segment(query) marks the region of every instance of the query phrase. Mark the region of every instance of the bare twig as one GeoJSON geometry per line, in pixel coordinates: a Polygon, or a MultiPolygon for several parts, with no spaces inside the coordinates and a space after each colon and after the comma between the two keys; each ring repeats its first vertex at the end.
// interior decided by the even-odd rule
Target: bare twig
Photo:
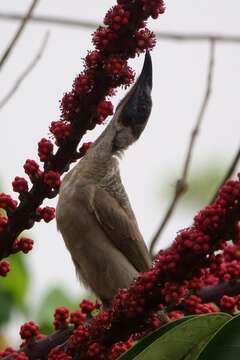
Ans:
{"type": "Polygon", "coordinates": [[[196,124],[191,134],[190,140],[185,159],[182,174],[180,179],[176,182],[175,191],[172,201],[156,233],[151,241],[150,246],[150,252],[153,257],[154,255],[154,249],[157,241],[159,237],[169,220],[174,210],[181,195],[186,192],[187,188],[187,178],[193,152],[194,147],[200,128],[209,100],[212,88],[213,71],[214,67],[215,57],[215,41],[210,39],[210,49],[208,71],[207,82],[206,89],[203,100],[197,119],[196,124]]]}
{"type": "Polygon", "coordinates": [[[36,6],[38,2],[38,0],[33,0],[25,16],[21,17],[21,23],[19,27],[16,32],[7,48],[3,54],[0,60],[0,69],[1,69],[7,59],[17,42],[24,29],[36,6]]]}
{"type": "Polygon", "coordinates": [[[233,159],[232,163],[230,165],[229,170],[228,168],[227,172],[218,188],[218,189],[212,198],[211,203],[215,200],[218,194],[219,189],[223,186],[226,181],[231,178],[236,169],[238,163],[240,159],[240,148],[239,148],[233,159]]]}
{"type": "MultiPolygon", "coordinates": [[[[163,32],[156,32],[156,37],[163,40],[172,41],[198,41],[200,42],[205,41],[209,41],[229,43],[240,43],[240,35],[225,35],[213,33],[185,33],[163,32]]],[[[81,20],[62,18],[63,17],[43,16],[40,15],[36,16],[32,16],[30,21],[38,23],[42,23],[60,26],[75,27],[80,27],[92,30],[96,28],[99,24],[95,22],[81,20]]],[[[0,19],[7,21],[13,21],[22,20],[22,15],[18,13],[0,13],[0,19]]]]}
{"type": "Polygon", "coordinates": [[[15,93],[16,92],[23,81],[30,73],[36,65],[42,56],[47,44],[49,36],[49,32],[48,31],[45,35],[41,45],[40,48],[35,56],[26,68],[19,77],[18,77],[13,86],[4,97],[1,101],[0,99],[0,109],[2,109],[15,93]]]}

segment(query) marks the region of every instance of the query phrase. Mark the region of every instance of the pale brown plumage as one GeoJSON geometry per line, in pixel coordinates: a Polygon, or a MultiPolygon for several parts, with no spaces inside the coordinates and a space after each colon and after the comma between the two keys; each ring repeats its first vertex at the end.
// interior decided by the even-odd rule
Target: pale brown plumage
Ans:
{"type": "Polygon", "coordinates": [[[118,289],[128,287],[139,272],[149,269],[151,262],[150,256],[138,227],[135,217],[120,178],[117,156],[139,137],[146,124],[151,108],[150,94],[151,90],[151,57],[147,53],[143,70],[137,82],[120,104],[112,120],[101,136],[97,140],[84,157],[63,179],[60,191],[56,214],[58,227],[70,252],[80,279],[105,303],[109,303],[116,293],[118,289]]]}

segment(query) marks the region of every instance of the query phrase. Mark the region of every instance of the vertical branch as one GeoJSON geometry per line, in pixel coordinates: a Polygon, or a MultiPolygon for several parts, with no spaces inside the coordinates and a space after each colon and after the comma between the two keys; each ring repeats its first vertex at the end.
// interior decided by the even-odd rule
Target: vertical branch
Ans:
{"type": "Polygon", "coordinates": [[[196,124],[191,134],[189,145],[187,150],[186,157],[184,163],[181,177],[176,183],[174,196],[160,225],[151,241],[150,246],[150,252],[153,257],[154,255],[154,249],[159,237],[169,220],[174,211],[180,196],[184,194],[187,190],[187,178],[190,166],[194,148],[197,139],[207,106],[208,105],[212,89],[213,72],[215,60],[215,40],[209,40],[210,46],[209,60],[207,82],[206,89],[200,110],[197,119],[196,124]]]}
{"type": "Polygon", "coordinates": [[[20,25],[16,32],[7,48],[3,54],[0,60],[0,71],[2,67],[13,49],[21,35],[24,29],[34,10],[38,2],[38,0],[33,0],[25,16],[23,17],[20,25]]]}

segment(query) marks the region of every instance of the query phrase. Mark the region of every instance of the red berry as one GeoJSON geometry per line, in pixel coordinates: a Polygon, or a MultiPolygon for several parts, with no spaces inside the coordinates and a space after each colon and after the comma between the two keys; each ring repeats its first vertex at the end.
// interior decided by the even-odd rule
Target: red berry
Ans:
{"type": "Polygon", "coordinates": [[[12,183],[13,189],[13,191],[21,193],[29,191],[28,190],[28,184],[26,180],[24,178],[20,177],[17,176],[12,183]]]}
{"type": "Polygon", "coordinates": [[[38,174],[39,169],[39,165],[33,160],[27,159],[23,167],[24,167],[25,173],[29,175],[34,175],[38,174]]]}
{"type": "Polygon", "coordinates": [[[51,187],[55,189],[59,188],[61,182],[60,175],[59,173],[51,170],[44,174],[44,183],[51,187]]]}
{"type": "Polygon", "coordinates": [[[104,101],[100,102],[97,108],[97,123],[100,124],[104,121],[107,117],[108,116],[113,114],[113,106],[111,102],[110,101],[102,100],[104,101]]]}
{"type": "Polygon", "coordinates": [[[40,207],[36,210],[36,214],[37,218],[36,221],[40,221],[42,219],[47,223],[54,219],[55,217],[55,209],[53,207],[49,207],[47,206],[43,208],[40,208],[40,207]]]}
{"type": "Polygon", "coordinates": [[[22,238],[15,240],[14,244],[13,245],[13,250],[14,252],[19,251],[21,251],[26,254],[30,251],[32,250],[33,246],[33,240],[25,237],[22,237],[22,238]]]}
{"type": "Polygon", "coordinates": [[[2,193],[0,195],[0,208],[7,210],[15,210],[17,206],[17,201],[13,200],[10,195],[9,195],[2,193]]]}
{"type": "Polygon", "coordinates": [[[95,308],[95,306],[93,302],[89,300],[86,300],[86,299],[82,301],[79,306],[80,306],[81,309],[83,313],[88,313],[92,312],[95,308]]]}
{"type": "Polygon", "coordinates": [[[20,335],[22,339],[26,339],[27,340],[34,337],[38,335],[39,331],[39,329],[37,325],[32,321],[31,321],[22,325],[20,329],[20,335]]]}
{"type": "Polygon", "coordinates": [[[40,160],[45,162],[46,161],[50,160],[51,156],[53,152],[53,145],[51,141],[47,139],[44,138],[40,140],[38,144],[38,153],[40,160]]]}
{"type": "Polygon", "coordinates": [[[0,263],[0,276],[1,276],[5,277],[10,270],[10,265],[8,261],[6,260],[1,260],[0,263]]]}
{"type": "Polygon", "coordinates": [[[58,145],[59,141],[66,139],[70,134],[70,130],[71,126],[70,123],[69,123],[65,121],[53,121],[52,123],[51,121],[50,132],[55,136],[56,140],[56,144],[58,145]]]}
{"type": "Polygon", "coordinates": [[[84,313],[80,310],[79,309],[75,311],[70,314],[70,321],[69,321],[70,323],[75,325],[76,327],[80,325],[84,325],[83,324],[85,321],[87,317],[85,313],[84,313]]]}

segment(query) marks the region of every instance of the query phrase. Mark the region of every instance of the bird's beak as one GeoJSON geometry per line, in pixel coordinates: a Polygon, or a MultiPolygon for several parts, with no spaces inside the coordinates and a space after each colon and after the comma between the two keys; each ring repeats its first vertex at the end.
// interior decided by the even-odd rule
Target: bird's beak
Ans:
{"type": "Polygon", "coordinates": [[[123,106],[121,113],[120,120],[123,125],[131,128],[135,138],[137,139],[140,135],[147,123],[147,121],[151,112],[152,104],[151,96],[152,84],[152,63],[150,53],[146,52],[145,58],[142,71],[137,81],[126,97],[126,101],[124,101],[123,106]]]}
{"type": "Polygon", "coordinates": [[[147,51],[145,55],[145,58],[142,71],[137,81],[137,83],[136,85],[141,88],[141,87],[150,93],[147,95],[151,96],[152,84],[152,62],[151,57],[149,51],[147,51]]]}

